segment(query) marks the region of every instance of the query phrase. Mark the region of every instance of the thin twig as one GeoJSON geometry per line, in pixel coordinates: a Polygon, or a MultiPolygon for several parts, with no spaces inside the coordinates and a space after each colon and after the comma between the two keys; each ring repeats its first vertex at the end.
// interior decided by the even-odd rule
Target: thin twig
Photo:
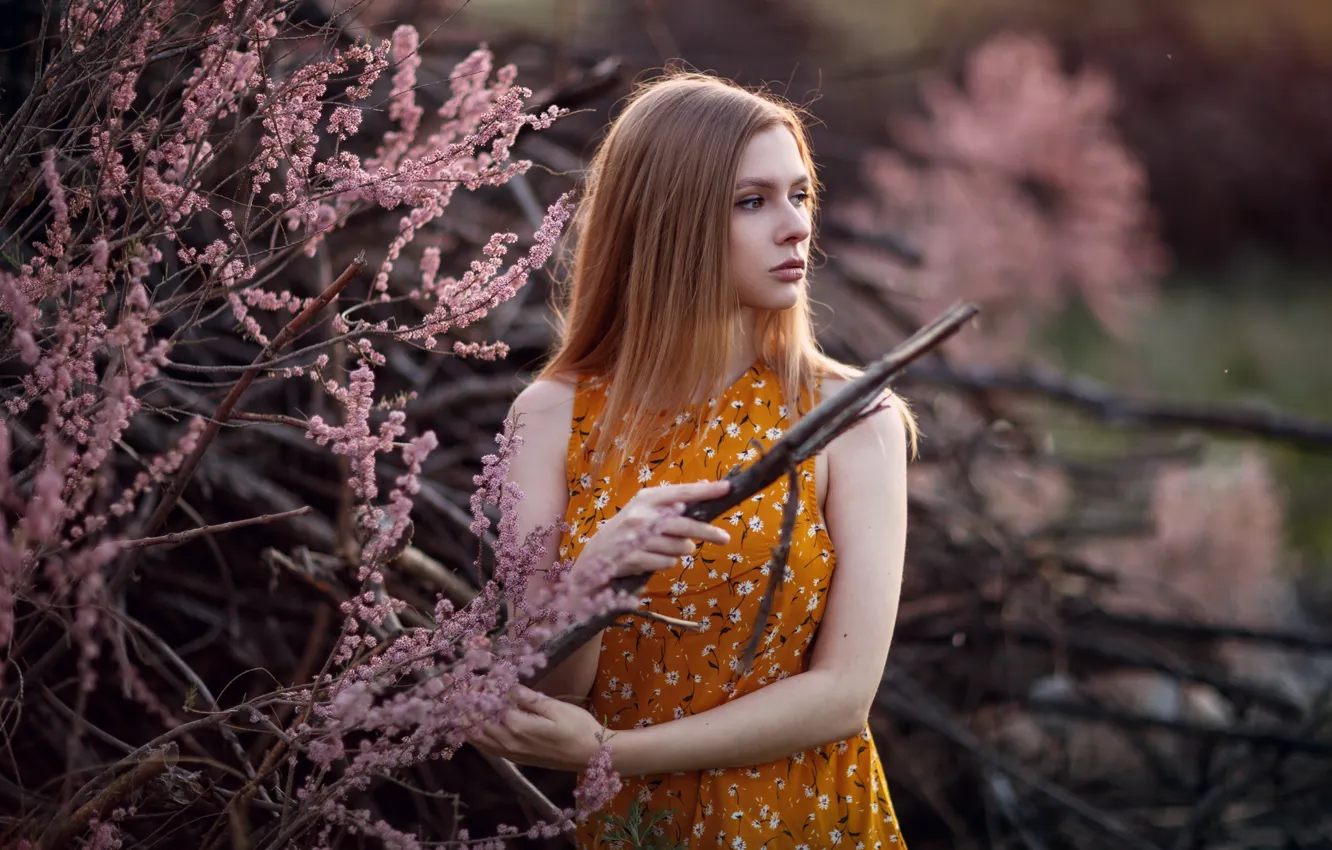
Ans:
{"type": "Polygon", "coordinates": [[[200,536],[242,528],[305,515],[311,512],[312,508],[305,506],[294,510],[271,514],[218,524],[200,527],[150,538],[141,538],[119,541],[121,548],[138,548],[166,544],[182,543],[200,536]]]}
{"type": "Polygon", "coordinates": [[[629,616],[649,621],[658,622],[674,627],[690,631],[699,632],[705,631],[705,627],[702,623],[685,620],[643,609],[634,609],[623,613],[629,616]]]}
{"type": "Polygon", "coordinates": [[[73,724],[80,724],[87,731],[107,744],[120,750],[124,755],[134,751],[134,747],[126,742],[112,735],[91,722],[85,717],[81,717],[71,708],[62,701],[44,683],[39,686],[44,697],[51,706],[73,724]]]}
{"type": "MultiPolygon", "coordinates": [[[[556,824],[563,823],[566,819],[560,809],[524,775],[514,763],[504,758],[490,754],[478,748],[473,748],[483,756],[501,779],[523,799],[535,807],[540,815],[549,822],[556,824]]],[[[572,846],[576,843],[571,833],[565,832],[561,835],[567,843],[572,846]]]]}
{"type": "Polygon", "coordinates": [[[1266,644],[1311,652],[1332,652],[1332,632],[1326,629],[1310,629],[1300,630],[1257,628],[1227,623],[1201,622],[1127,613],[1113,612],[1096,609],[1074,610],[1072,605],[1066,604],[1062,613],[1071,624],[1100,624],[1121,627],[1135,634],[1194,641],[1235,641],[1266,644]]]}
{"type": "Polygon", "coordinates": [[[408,545],[395,560],[389,564],[416,578],[440,589],[451,602],[458,606],[463,606],[471,602],[478,592],[465,579],[416,547],[408,545]]]}
{"type": "Polygon", "coordinates": [[[1127,729],[1144,729],[1155,728],[1198,737],[1241,742],[1252,745],[1327,757],[1332,756],[1332,741],[1320,740],[1312,735],[1297,735],[1283,729],[1240,728],[1165,718],[1146,714],[1124,711],[1099,704],[1068,699],[1036,698],[1023,700],[1023,706],[1037,713],[1046,713],[1113,725],[1127,729]]]}
{"type": "Polygon", "coordinates": [[[751,636],[742,655],[740,677],[749,674],[768,621],[777,592],[784,582],[799,502],[798,481],[798,467],[791,467],[788,477],[789,486],[778,543],[774,549],[769,565],[770,572],[751,636]]]}
{"type": "MultiPolygon", "coordinates": [[[[222,710],[205,681],[158,635],[151,629],[132,617],[124,616],[125,621],[135,629],[158,652],[165,656],[190,683],[198,697],[204,701],[211,712],[218,712],[222,710]]],[[[220,724],[218,730],[231,748],[244,770],[245,776],[253,778],[255,771],[234,731],[225,724],[220,724]]],[[[270,802],[266,790],[260,789],[266,802],[270,802]]]]}
{"type": "Polygon", "coordinates": [[[38,842],[40,850],[59,850],[77,836],[93,818],[99,817],[135,790],[142,787],[167,770],[175,763],[177,749],[174,743],[169,743],[135,765],[134,769],[118,777],[102,791],[66,819],[54,819],[38,842]]]}
{"type": "MultiPolygon", "coordinates": [[[[1254,779],[1266,769],[1274,769],[1287,755],[1286,750],[1278,750],[1265,758],[1257,758],[1244,747],[1234,749],[1214,773],[1223,780],[1213,785],[1199,800],[1177,834],[1171,850],[1190,850],[1198,845],[1197,837],[1228,802],[1252,786],[1254,779]],[[1235,776],[1226,776],[1236,769],[1235,776]]],[[[1328,709],[1327,698],[1332,691],[1331,683],[1315,701],[1315,711],[1293,731],[1296,735],[1306,736],[1314,734],[1326,722],[1328,709]]]]}
{"type": "Polygon", "coordinates": [[[232,419],[272,424],[278,424],[290,426],[304,431],[309,428],[309,422],[295,417],[279,414],[263,414],[237,411],[232,414],[232,419]]]}

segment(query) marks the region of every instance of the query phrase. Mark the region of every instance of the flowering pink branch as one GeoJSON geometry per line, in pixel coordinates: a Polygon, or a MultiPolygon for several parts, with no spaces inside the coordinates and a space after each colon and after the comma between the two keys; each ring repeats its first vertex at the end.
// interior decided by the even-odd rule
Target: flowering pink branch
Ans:
{"type": "MultiPolygon", "coordinates": [[[[249,369],[244,372],[209,420],[191,453],[187,456],[173,480],[164,490],[161,501],[154,513],[144,525],[143,535],[147,536],[159,528],[176,504],[208,447],[216,436],[220,427],[228,421],[232,411],[242,396],[272,357],[309,323],[316,313],[335,298],[366,265],[363,253],[312,303],[286,325],[278,336],[260,354],[249,369]]],[[[122,586],[133,574],[141,548],[135,548],[120,566],[109,585],[113,591],[122,586]]]]}
{"type": "MultiPolygon", "coordinates": [[[[471,269],[448,277],[439,244],[424,247],[419,287],[395,293],[394,267],[446,210],[455,192],[502,184],[530,167],[511,153],[520,132],[546,128],[564,111],[551,105],[529,114],[530,93],[483,48],[456,66],[446,103],[431,116],[416,101],[421,40],[410,26],[397,29],[392,39],[306,54],[308,41],[286,38],[285,8],[274,0],[208,0],[185,16],[172,0],[131,7],[117,0],[72,0],[61,20],[64,44],[19,115],[56,129],[48,136],[8,122],[0,127],[0,175],[14,177],[14,163],[30,160],[40,201],[26,210],[0,209],[5,238],[0,297],[16,371],[2,381],[7,417],[0,421],[0,646],[7,664],[37,648],[41,658],[18,667],[27,690],[42,685],[70,646],[77,647],[81,694],[74,718],[99,699],[94,662],[109,645],[127,698],[146,705],[170,731],[157,742],[216,728],[232,749],[212,767],[234,769],[242,787],[208,826],[204,846],[223,839],[235,814],[273,813],[256,831],[257,846],[283,846],[331,824],[410,846],[410,835],[347,807],[350,793],[426,759],[452,753],[478,725],[508,709],[507,692],[522,674],[541,665],[540,640],[577,611],[524,611],[511,623],[502,618],[540,559],[540,537],[518,540],[511,511],[517,492],[486,491],[505,511],[500,576],[460,610],[441,602],[430,619],[390,593],[384,571],[411,538],[413,506],[438,439],[432,431],[410,433],[403,399],[377,399],[390,344],[419,353],[514,296],[552,255],[573,208],[568,194],[551,205],[525,257],[508,258],[516,233],[495,234],[471,269]],[[115,610],[153,592],[133,582],[150,547],[188,542],[278,519],[320,520],[313,510],[283,502],[261,515],[206,526],[183,496],[235,420],[294,426],[346,463],[361,536],[346,557],[357,579],[331,595],[344,601],[342,634],[313,684],[279,690],[209,714],[206,724],[176,719],[176,696],[157,693],[163,682],[131,661],[131,648],[163,672],[168,686],[182,676],[207,694],[203,673],[182,669],[181,654],[151,631],[124,631],[115,610]],[[319,256],[329,234],[374,209],[399,210],[396,230],[361,303],[332,309],[367,262],[365,255],[311,298],[283,286],[301,254],[319,256]],[[340,419],[238,410],[255,384],[306,375],[340,408],[340,419]],[[354,145],[366,100],[392,64],[386,114],[393,128],[363,159],[354,145]],[[248,721],[252,732],[276,739],[256,771],[232,727],[248,721]],[[180,508],[194,516],[198,527],[158,534],[180,508]],[[327,315],[329,333],[301,348],[295,343],[327,315]],[[386,487],[380,461],[392,453],[401,464],[386,487]],[[367,752],[345,744],[369,734],[384,741],[367,752]],[[161,428],[181,407],[191,416],[183,428],[161,428]],[[277,718],[300,701],[309,708],[290,722],[277,718]],[[161,484],[156,505],[144,504],[151,487],[161,484]]],[[[98,847],[130,841],[134,811],[97,809],[68,835],[98,847]]],[[[502,342],[452,340],[452,354],[489,359],[506,353],[502,342]]],[[[103,787],[95,777],[58,807],[74,813],[103,787]]],[[[532,834],[560,832],[571,815],[551,806],[532,834]]],[[[487,468],[492,484],[502,478],[505,450],[487,468]]],[[[66,748],[72,767],[84,743],[78,731],[66,748]]],[[[306,675],[318,666],[313,641],[306,675]]]]}

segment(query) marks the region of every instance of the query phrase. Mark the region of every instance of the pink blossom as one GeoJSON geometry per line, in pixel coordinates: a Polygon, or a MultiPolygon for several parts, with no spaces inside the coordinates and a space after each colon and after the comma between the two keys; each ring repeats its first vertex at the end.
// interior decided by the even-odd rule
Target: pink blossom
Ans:
{"type": "Polygon", "coordinates": [[[610,802],[619,792],[623,785],[620,777],[612,767],[611,751],[608,744],[603,744],[586,769],[580,776],[578,785],[574,792],[574,797],[577,804],[577,818],[580,823],[610,802]]]}
{"type": "Polygon", "coordinates": [[[55,220],[48,231],[48,242],[38,248],[44,252],[49,251],[55,255],[63,254],[61,250],[69,238],[69,208],[63,186],[61,185],[55,161],[55,151],[49,148],[43,156],[42,169],[43,179],[48,195],[48,203],[55,220]]]}
{"type": "Polygon", "coordinates": [[[364,548],[362,558],[369,563],[376,562],[381,553],[391,548],[405,532],[412,506],[411,497],[420,491],[419,478],[424,460],[438,445],[434,432],[426,432],[409,441],[401,453],[408,470],[395,479],[395,488],[389,493],[389,507],[381,512],[377,510],[370,517],[376,532],[364,548]]]}
{"type": "Polygon", "coordinates": [[[421,63],[418,35],[414,27],[400,26],[394,31],[392,53],[397,69],[393,77],[393,87],[390,94],[389,118],[399,123],[401,130],[388,132],[385,137],[385,144],[378,157],[387,166],[396,160],[416,136],[424,110],[416,104],[415,89],[417,82],[417,71],[421,63]]]}
{"type": "MultiPolygon", "coordinates": [[[[281,271],[300,249],[313,254],[350,216],[373,207],[397,210],[398,226],[375,277],[376,292],[387,295],[389,273],[421,231],[445,212],[454,192],[501,184],[530,166],[510,153],[520,130],[547,127],[562,112],[525,113],[530,94],[482,48],[458,65],[434,133],[422,139],[423,110],[416,102],[419,36],[407,26],[377,45],[357,44],[312,61],[268,61],[286,22],[275,4],[223,1],[209,21],[175,19],[171,0],[132,8],[117,0],[71,0],[60,29],[75,51],[104,49],[111,75],[91,111],[97,122],[72,130],[60,149],[22,153],[41,161],[42,231],[25,266],[0,273],[0,307],[12,321],[9,343],[17,352],[0,427],[0,651],[16,643],[15,605],[46,606],[44,616],[65,616],[81,689],[91,691],[102,666],[112,665],[125,698],[144,707],[168,729],[180,722],[129,654],[107,650],[123,637],[113,616],[124,586],[111,587],[135,513],[203,447],[212,400],[205,397],[187,425],[161,415],[164,406],[187,407],[202,395],[182,380],[179,395],[157,390],[194,365],[186,355],[164,372],[173,339],[201,340],[195,332],[218,315],[205,336],[230,333],[238,349],[267,343],[263,312],[280,324],[313,302],[286,289],[281,271]],[[347,144],[326,155],[328,137],[348,140],[362,130],[360,106],[391,64],[395,68],[387,106],[394,130],[365,148],[376,153],[363,161],[347,144]],[[146,97],[139,77],[164,45],[184,45],[187,65],[168,90],[146,97]],[[230,163],[249,126],[261,136],[239,193],[213,181],[230,163]],[[142,433],[170,435],[157,457],[133,455],[140,472],[120,478],[142,433]],[[120,44],[98,42],[130,12],[142,16],[120,44]],[[15,434],[36,433],[26,449],[14,451],[15,434]]],[[[314,714],[288,732],[299,739],[294,756],[335,771],[311,774],[302,796],[334,822],[393,846],[416,847],[415,839],[346,806],[351,794],[382,776],[454,751],[477,729],[509,710],[512,686],[542,666],[541,643],[580,615],[635,603],[605,590],[607,563],[556,572],[554,583],[528,604],[527,587],[542,559],[546,533],[518,534],[515,507],[521,495],[507,480],[507,465],[518,442],[510,427],[480,480],[481,509],[499,508],[496,579],[460,610],[438,599],[432,628],[404,627],[406,603],[385,590],[388,554],[404,539],[435,434],[412,434],[400,401],[375,399],[377,366],[385,362],[385,344],[426,342],[478,320],[524,285],[530,273],[548,261],[573,207],[567,196],[553,204],[524,257],[508,258],[518,234],[496,234],[462,279],[439,280],[441,249],[426,250],[421,263],[423,314],[393,325],[352,308],[330,314],[329,325],[357,363],[349,374],[331,373],[327,352],[296,351],[268,371],[269,378],[309,374],[340,408],[340,421],[308,420],[307,437],[350,461],[357,514],[365,532],[356,585],[343,608],[346,637],[336,649],[329,677],[313,688],[314,714]],[[402,469],[381,494],[381,459],[400,451],[402,469]],[[505,606],[518,610],[513,623],[499,627],[505,606]]],[[[119,811],[89,824],[88,847],[119,847],[119,811]]],[[[455,354],[496,358],[508,352],[502,341],[457,343],[455,354]]],[[[528,833],[548,836],[571,826],[570,811],[528,833]]]]}
{"type": "Polygon", "coordinates": [[[872,233],[885,226],[912,241],[923,253],[924,267],[912,271],[868,248],[849,246],[844,254],[864,275],[885,280],[917,302],[921,317],[932,316],[958,298],[981,303],[981,328],[951,341],[948,350],[962,359],[1015,360],[1027,350],[1026,340],[1036,321],[1062,307],[1069,295],[1081,297],[1108,330],[1125,335],[1137,313],[1154,293],[1154,277],[1164,268],[1164,253],[1153,232],[1145,173],[1120,140],[1111,121],[1114,98],[1110,79],[1094,69],[1066,76],[1054,47],[1039,37],[1004,33],[981,45],[968,60],[963,90],[942,79],[930,78],[921,89],[929,120],[898,120],[891,126],[902,151],[875,151],[866,156],[863,169],[875,201],[844,206],[836,213],[855,228],[872,233]]]}
{"type": "MultiPolygon", "coordinates": [[[[487,505],[499,507],[495,577],[465,609],[457,611],[442,599],[435,613],[438,629],[407,630],[372,660],[349,669],[338,679],[329,682],[331,696],[316,709],[321,722],[309,752],[318,765],[340,760],[351,783],[432,755],[450,755],[471,733],[509,709],[512,686],[545,664],[538,650],[544,641],[572,621],[572,616],[544,603],[536,609],[524,604],[527,583],[543,559],[544,540],[552,529],[539,529],[524,537],[518,534],[516,505],[522,494],[507,479],[509,463],[522,442],[508,422],[495,454],[485,457],[473,501],[474,531],[481,535],[491,526],[484,511],[487,505]],[[376,732],[379,745],[349,753],[342,740],[351,730],[376,732]],[[517,605],[510,627],[493,635],[500,600],[507,598],[517,605]],[[413,683],[407,676],[428,670],[432,672],[413,683]]],[[[541,597],[547,602],[573,596],[598,598],[602,607],[636,605],[637,599],[594,590],[594,584],[603,588],[610,573],[609,563],[587,570],[558,572],[554,591],[541,597]]],[[[592,765],[592,781],[582,795],[585,806],[599,806],[613,778],[604,771],[604,756],[592,765]]],[[[537,833],[567,828],[567,824],[549,824],[537,833]]],[[[348,816],[335,808],[328,811],[336,819],[348,816]]],[[[409,450],[418,458],[425,446],[409,450]]]]}
{"type": "Polygon", "coordinates": [[[83,846],[85,850],[119,850],[123,845],[119,828],[113,823],[101,821],[94,817],[89,823],[89,836],[83,846]]]}
{"type": "Polygon", "coordinates": [[[310,417],[307,435],[321,445],[330,444],[334,453],[347,456],[352,464],[351,486],[356,496],[367,501],[372,500],[378,493],[374,469],[375,454],[389,450],[393,439],[400,435],[402,416],[392,417],[382,426],[379,436],[373,433],[370,423],[370,416],[374,406],[373,393],[375,384],[373,370],[365,364],[353,371],[348,387],[342,387],[331,381],[325,382],[324,386],[343,407],[347,422],[341,426],[330,426],[319,416],[310,417]]]}
{"type": "Polygon", "coordinates": [[[61,35],[70,42],[72,51],[77,54],[83,52],[90,40],[100,32],[117,26],[123,19],[126,9],[124,0],[75,0],[68,5],[64,16],[60,18],[61,35]]]}
{"type": "Polygon", "coordinates": [[[471,268],[460,280],[450,278],[440,282],[435,288],[438,302],[421,326],[402,335],[406,339],[423,339],[426,347],[433,347],[437,336],[457,327],[466,327],[494,307],[512,297],[526,282],[532,270],[541,267],[550,258],[565,224],[571,215],[573,207],[571,194],[566,194],[550,207],[544,220],[534,237],[535,241],[527,256],[518,260],[507,272],[500,273],[507,245],[517,240],[513,234],[495,234],[483,250],[484,261],[472,262],[471,268]]]}
{"type": "Polygon", "coordinates": [[[37,316],[36,306],[26,297],[18,277],[8,272],[0,271],[0,310],[9,315],[13,323],[13,332],[10,344],[18,351],[23,362],[29,366],[35,365],[40,358],[40,352],[35,339],[37,316]]]}

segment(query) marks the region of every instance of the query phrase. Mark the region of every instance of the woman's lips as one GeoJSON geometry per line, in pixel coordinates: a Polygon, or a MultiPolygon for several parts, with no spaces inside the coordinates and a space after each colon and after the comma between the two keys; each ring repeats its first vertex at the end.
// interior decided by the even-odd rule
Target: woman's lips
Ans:
{"type": "Polygon", "coordinates": [[[804,278],[805,272],[805,262],[800,260],[791,260],[774,267],[769,272],[778,279],[787,282],[797,282],[804,278]]]}

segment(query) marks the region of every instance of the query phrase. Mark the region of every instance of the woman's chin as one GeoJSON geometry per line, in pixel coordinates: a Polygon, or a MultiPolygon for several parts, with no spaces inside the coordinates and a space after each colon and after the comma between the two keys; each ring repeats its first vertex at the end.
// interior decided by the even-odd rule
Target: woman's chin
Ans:
{"type": "Polygon", "coordinates": [[[744,305],[752,309],[771,311],[783,311],[793,308],[798,304],[802,283],[784,284],[779,288],[770,289],[762,293],[757,297],[745,300],[744,305]]]}

